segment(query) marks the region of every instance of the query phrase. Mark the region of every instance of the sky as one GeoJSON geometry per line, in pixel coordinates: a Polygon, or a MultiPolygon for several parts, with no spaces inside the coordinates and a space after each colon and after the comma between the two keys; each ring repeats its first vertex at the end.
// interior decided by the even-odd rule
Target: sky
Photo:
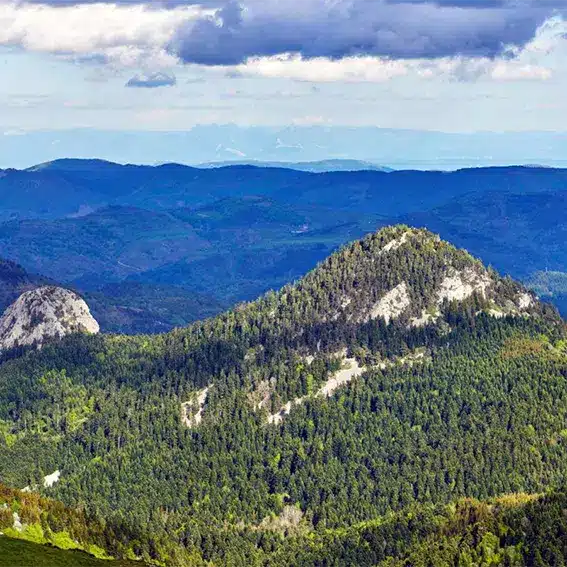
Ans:
{"type": "Polygon", "coordinates": [[[567,0],[220,0],[147,2],[128,0],[114,3],[70,0],[0,1],[0,132],[7,136],[21,133],[86,128],[121,131],[185,131],[197,125],[232,123],[243,126],[340,125],[461,132],[488,131],[567,131],[567,0]]]}

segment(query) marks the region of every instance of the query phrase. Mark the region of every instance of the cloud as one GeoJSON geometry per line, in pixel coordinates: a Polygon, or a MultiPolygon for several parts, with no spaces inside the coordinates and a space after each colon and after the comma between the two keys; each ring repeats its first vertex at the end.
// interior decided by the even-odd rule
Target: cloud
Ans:
{"type": "Polygon", "coordinates": [[[55,7],[50,5],[7,2],[0,1],[0,46],[17,46],[29,51],[52,53],[114,64],[124,67],[160,68],[177,63],[178,59],[166,50],[166,46],[181,25],[206,14],[201,7],[189,6],[158,10],[137,4],[117,4],[91,3],[55,7]]]}
{"type": "Polygon", "coordinates": [[[175,76],[162,72],[154,72],[156,73],[144,74],[139,74],[129,79],[125,85],[126,87],[141,88],[156,88],[170,86],[175,86],[177,83],[175,76]]]}
{"type": "Polygon", "coordinates": [[[300,54],[292,53],[261,57],[253,57],[238,65],[221,67],[227,75],[239,77],[254,76],[268,78],[288,79],[316,83],[339,82],[365,82],[378,83],[408,76],[418,77],[425,80],[442,78],[462,82],[479,80],[506,81],[540,81],[550,79],[553,75],[553,69],[545,65],[554,62],[546,57],[566,43],[567,29],[567,22],[559,17],[554,17],[540,27],[531,41],[521,48],[510,49],[503,57],[482,57],[452,56],[433,58],[400,58],[396,59],[378,56],[355,56],[333,59],[326,57],[306,58],[300,54]]]}
{"type": "Polygon", "coordinates": [[[339,59],[355,56],[376,56],[394,59],[431,59],[460,56],[493,58],[506,53],[512,47],[521,48],[534,38],[537,30],[548,18],[567,8],[566,0],[357,0],[229,0],[216,12],[188,22],[179,29],[170,47],[186,62],[210,65],[238,65],[253,57],[270,57],[286,53],[299,54],[304,59],[320,58],[339,59]]]}
{"type": "MultiPolygon", "coordinates": [[[[546,79],[550,73],[536,61],[515,62],[531,47],[535,50],[537,32],[545,22],[560,21],[560,15],[567,12],[567,0],[285,0],[147,0],[117,0],[113,3],[90,0],[38,0],[16,1],[0,0],[0,46],[17,46],[30,51],[52,53],[90,62],[143,71],[140,77],[168,69],[179,63],[219,67],[227,74],[290,78],[308,81],[383,81],[413,73],[426,77],[445,73],[462,81],[485,76],[498,80],[546,79]]],[[[547,44],[540,42],[540,54],[547,44]]]]}
{"type": "Polygon", "coordinates": [[[268,57],[260,57],[250,58],[247,62],[232,69],[242,76],[258,76],[266,78],[281,78],[312,82],[383,82],[399,76],[407,75],[410,70],[411,62],[390,60],[373,57],[349,57],[338,60],[332,60],[325,58],[304,59],[301,55],[293,54],[285,54],[268,57]]]}
{"type": "Polygon", "coordinates": [[[433,79],[443,77],[460,81],[471,81],[485,78],[497,81],[545,80],[551,78],[552,74],[551,70],[545,67],[524,62],[520,59],[504,59],[449,57],[432,60],[426,59],[404,59],[394,60],[377,57],[349,57],[338,60],[331,60],[326,58],[304,59],[299,55],[287,54],[269,57],[252,58],[242,65],[227,68],[228,72],[242,76],[253,76],[265,78],[275,78],[318,83],[340,82],[345,83],[357,83],[361,82],[382,83],[398,77],[415,76],[424,79],[433,79]]]}
{"type": "Polygon", "coordinates": [[[528,65],[514,65],[507,62],[500,62],[495,64],[490,74],[493,79],[501,81],[539,80],[549,80],[552,76],[552,71],[548,68],[536,65],[526,64],[528,65]]]}
{"type": "Polygon", "coordinates": [[[90,4],[117,4],[125,6],[143,5],[151,9],[167,9],[190,6],[199,6],[220,7],[224,4],[225,0],[126,0],[116,0],[114,1],[98,0],[1,0],[0,2],[22,4],[32,4],[59,7],[69,7],[90,4]]]}

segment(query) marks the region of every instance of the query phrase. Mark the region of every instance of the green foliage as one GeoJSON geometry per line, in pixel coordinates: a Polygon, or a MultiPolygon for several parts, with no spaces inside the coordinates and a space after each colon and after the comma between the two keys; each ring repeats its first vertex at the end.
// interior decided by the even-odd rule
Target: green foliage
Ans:
{"type": "MultiPolygon", "coordinates": [[[[113,556],[178,565],[377,565],[380,561],[403,560],[403,554],[449,522],[441,506],[462,497],[486,498],[508,492],[537,492],[561,486],[567,476],[567,362],[563,324],[553,309],[537,304],[523,316],[512,316],[514,302],[524,288],[491,272],[494,284],[485,294],[436,305],[440,282],[456,271],[487,276],[479,261],[422,231],[411,231],[404,245],[383,254],[384,246],[408,233],[406,227],[392,227],[346,247],[296,284],[214,318],[161,336],[73,336],[41,350],[7,354],[0,368],[0,479],[13,486],[33,486],[85,514],[89,521],[69,526],[64,519],[48,525],[52,534],[68,533],[86,549],[94,544],[113,556]],[[342,349],[369,368],[365,374],[327,399],[311,395],[339,368],[342,349]],[[389,324],[367,317],[381,296],[405,282],[411,302],[405,313],[389,324]],[[209,386],[201,425],[188,429],[181,420],[181,405],[209,386]],[[306,397],[279,425],[268,425],[266,416],[298,397],[306,397]],[[438,323],[412,328],[411,318],[440,309],[438,323]],[[61,469],[61,480],[51,488],[42,488],[42,477],[61,469]],[[497,319],[483,312],[496,305],[512,315],[497,319]],[[256,408],[267,392],[265,407],[256,408]]],[[[501,550],[500,533],[490,530],[462,557],[463,565],[482,560],[488,565],[516,557],[516,542],[501,550]]],[[[434,565],[453,564],[457,536],[448,535],[434,565]]]]}
{"type": "Polygon", "coordinates": [[[21,540],[12,539],[7,537],[0,537],[0,567],[118,567],[142,567],[142,563],[134,563],[126,561],[105,561],[77,551],[66,551],[21,540]]]}

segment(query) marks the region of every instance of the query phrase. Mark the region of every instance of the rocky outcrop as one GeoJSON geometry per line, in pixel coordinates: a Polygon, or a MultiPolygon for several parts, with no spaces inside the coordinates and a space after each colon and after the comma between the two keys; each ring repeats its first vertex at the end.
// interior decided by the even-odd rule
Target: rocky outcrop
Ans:
{"type": "Polygon", "coordinates": [[[191,428],[200,424],[203,418],[203,412],[211,386],[210,386],[198,392],[192,400],[182,403],[181,407],[182,417],[182,422],[186,427],[191,428]]]}
{"type": "Polygon", "coordinates": [[[445,300],[450,301],[462,301],[470,297],[476,292],[485,297],[487,291],[495,282],[483,268],[479,269],[469,268],[461,271],[451,270],[450,274],[445,277],[438,292],[438,304],[441,305],[445,300]]]}
{"type": "Polygon", "coordinates": [[[408,291],[407,283],[403,282],[384,295],[373,307],[370,314],[366,320],[382,318],[388,323],[393,319],[398,318],[411,304],[411,300],[408,291]]]}
{"type": "Polygon", "coordinates": [[[59,339],[70,334],[80,332],[94,334],[99,332],[99,325],[90,313],[88,305],[76,293],[59,287],[45,286],[23,293],[5,312],[0,321],[0,350],[8,349],[19,346],[29,346],[34,345],[40,347],[47,341],[54,339],[59,339]]]}
{"type": "MultiPolygon", "coordinates": [[[[329,397],[333,395],[336,390],[346,385],[363,374],[366,369],[360,366],[358,362],[355,358],[346,358],[346,353],[343,354],[341,369],[334,373],[320,389],[316,392],[315,397],[329,397]]],[[[305,396],[288,402],[276,413],[268,416],[268,424],[281,424],[285,416],[290,414],[293,407],[301,404],[307,400],[310,396],[305,396]]]]}

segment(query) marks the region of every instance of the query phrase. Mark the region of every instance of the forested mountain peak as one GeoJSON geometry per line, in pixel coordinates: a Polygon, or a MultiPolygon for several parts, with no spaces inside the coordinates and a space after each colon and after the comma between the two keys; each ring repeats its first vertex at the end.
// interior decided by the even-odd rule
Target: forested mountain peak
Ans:
{"type": "MultiPolygon", "coordinates": [[[[41,349],[6,358],[0,365],[0,480],[12,487],[32,486],[69,506],[79,506],[117,526],[116,539],[124,543],[120,553],[173,565],[372,565],[378,562],[324,562],[325,546],[317,544],[312,559],[301,559],[307,540],[336,533],[326,531],[351,526],[420,503],[443,504],[464,496],[485,498],[509,492],[537,492],[560,486],[567,473],[567,352],[564,326],[554,310],[540,303],[518,283],[502,277],[465,252],[424,230],[394,225],[340,249],[296,283],[213,318],[162,335],[136,336],[74,334],[41,349]],[[58,482],[46,488],[41,479],[58,470],[58,482]]],[[[349,553],[350,538],[338,552],[349,553]]]]}
{"type": "Polygon", "coordinates": [[[44,286],[23,293],[5,312],[0,319],[0,350],[10,349],[14,347],[35,345],[40,346],[49,339],[60,338],[73,332],[99,333],[99,326],[95,319],[91,316],[90,311],[85,301],[72,291],[53,286],[44,286]]]}
{"type": "Polygon", "coordinates": [[[501,277],[465,251],[458,249],[427,230],[398,225],[385,228],[339,250],[299,281],[219,316],[164,335],[155,342],[167,350],[185,349],[188,357],[208,361],[195,367],[194,385],[186,390],[181,404],[182,420],[189,428],[212,419],[208,408],[210,395],[214,399],[223,388],[247,391],[251,406],[256,410],[268,410],[267,423],[277,424],[298,405],[313,397],[329,397],[366,371],[398,364],[412,364],[426,360],[433,351],[446,344],[452,331],[466,320],[471,322],[481,315],[496,319],[545,315],[558,322],[557,313],[538,302],[535,296],[513,280],[501,277]],[[311,377],[308,384],[305,377],[279,366],[284,361],[289,365],[301,364],[311,377]],[[224,363],[232,359],[230,372],[224,363]]]}
{"type": "Polygon", "coordinates": [[[378,319],[386,323],[395,322],[406,328],[419,327],[441,321],[455,304],[465,303],[476,314],[483,312],[496,317],[525,314],[539,309],[536,297],[521,285],[507,278],[503,278],[465,251],[458,249],[427,230],[398,225],[380,230],[344,247],[328,258],[296,284],[285,286],[280,292],[269,294],[262,299],[243,308],[244,312],[259,312],[261,316],[277,320],[280,326],[287,325],[333,323],[352,326],[378,319]]]}

